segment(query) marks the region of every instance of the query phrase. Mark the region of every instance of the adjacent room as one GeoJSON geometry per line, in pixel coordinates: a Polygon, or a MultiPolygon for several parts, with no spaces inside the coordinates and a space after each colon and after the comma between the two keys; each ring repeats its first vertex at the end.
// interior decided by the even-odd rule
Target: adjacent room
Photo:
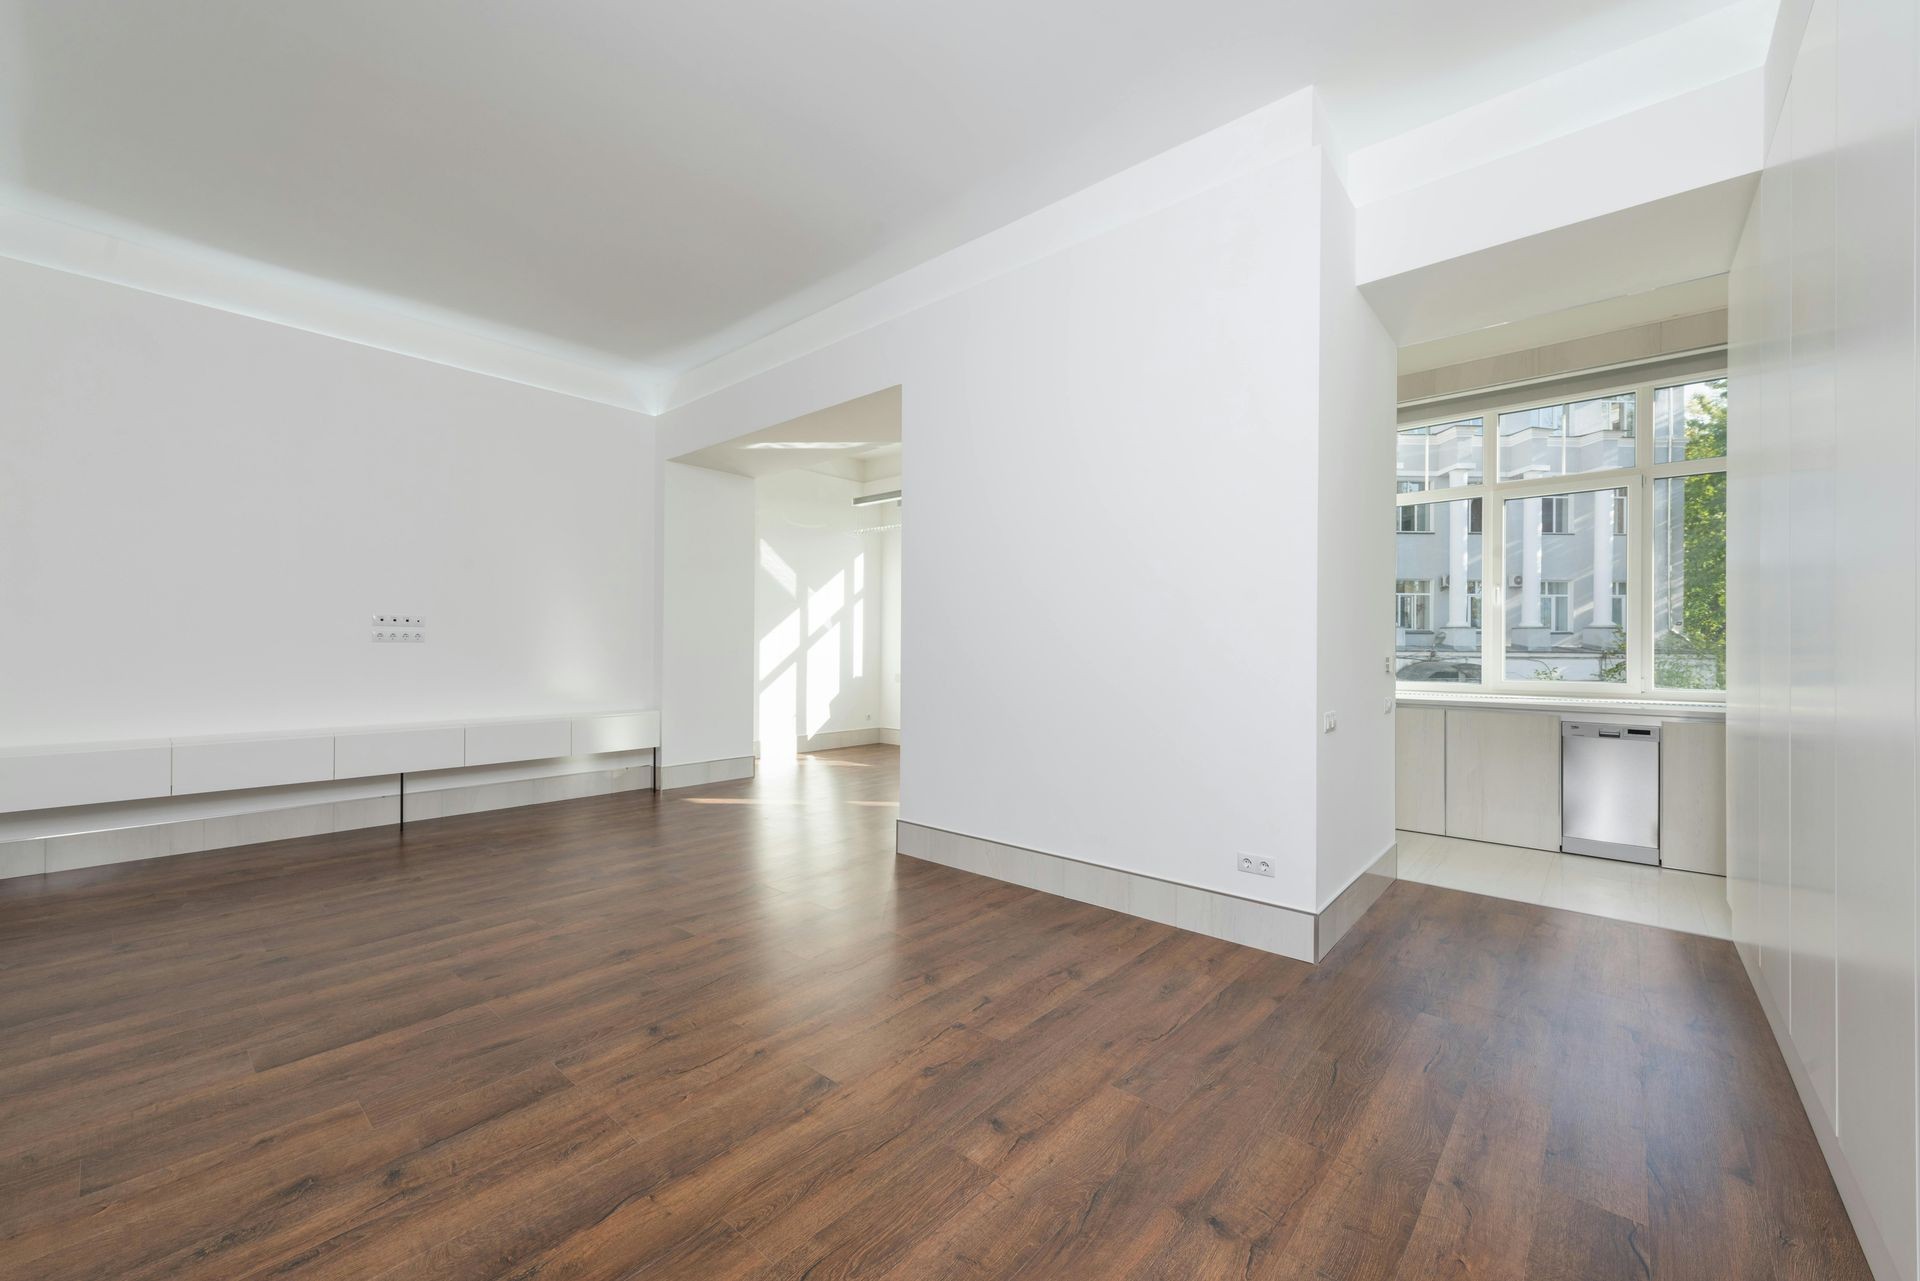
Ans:
{"type": "Polygon", "coordinates": [[[1536,0],[848,5],[0,0],[0,1278],[40,1281],[1007,1281],[1920,1280],[1920,534],[1907,480],[1920,468],[1920,0],[1536,0]]]}

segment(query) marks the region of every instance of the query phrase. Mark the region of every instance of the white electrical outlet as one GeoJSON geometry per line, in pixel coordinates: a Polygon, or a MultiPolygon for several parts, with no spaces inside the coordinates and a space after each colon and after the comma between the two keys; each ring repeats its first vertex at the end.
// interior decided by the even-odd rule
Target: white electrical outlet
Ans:
{"type": "Polygon", "coordinates": [[[1275,876],[1273,864],[1270,859],[1247,855],[1240,855],[1237,862],[1238,870],[1246,874],[1270,877],[1275,876]]]}
{"type": "Polygon", "coordinates": [[[1324,715],[1323,722],[1323,733],[1334,733],[1337,729],[1337,713],[1333,712],[1329,712],[1324,715]]]}
{"type": "Polygon", "coordinates": [[[372,617],[371,638],[374,643],[424,643],[424,617],[394,614],[383,614],[372,617]]]}

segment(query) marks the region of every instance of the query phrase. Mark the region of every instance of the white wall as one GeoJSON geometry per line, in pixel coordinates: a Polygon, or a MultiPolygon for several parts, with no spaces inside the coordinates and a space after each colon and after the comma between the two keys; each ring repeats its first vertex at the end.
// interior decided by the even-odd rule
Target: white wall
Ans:
{"type": "Polygon", "coordinates": [[[663,463],[662,724],[659,759],[663,766],[751,758],[753,749],[755,516],[753,480],[742,476],[676,463],[663,463]]]}
{"type": "Polygon", "coordinates": [[[1821,0],[1786,6],[1770,67],[1780,108],[1760,186],[1730,278],[1731,481],[1729,523],[1729,892],[1736,934],[1859,1233],[1882,1281],[1916,1278],[1916,941],[1916,588],[1920,567],[1912,487],[1920,457],[1915,444],[1916,24],[1912,0],[1821,0]]]}
{"type": "Polygon", "coordinates": [[[646,419],[626,411],[38,266],[0,259],[0,673],[0,746],[656,706],[657,532],[655,462],[646,419]],[[424,615],[429,641],[419,647],[372,644],[369,619],[381,611],[424,615]]]}
{"type": "Polygon", "coordinates": [[[763,760],[792,755],[800,738],[881,728],[885,679],[882,649],[885,581],[883,536],[876,530],[897,508],[854,508],[852,499],[865,487],[858,482],[803,469],[762,476],[756,482],[756,564],[754,572],[756,736],[763,760]]]}
{"type": "Polygon", "coordinates": [[[1395,839],[1390,783],[1383,806],[1380,779],[1392,779],[1394,756],[1393,702],[1395,682],[1384,660],[1393,647],[1392,621],[1380,585],[1390,580],[1395,551],[1391,517],[1382,519],[1381,478],[1394,472],[1394,437],[1380,425],[1394,421],[1397,395],[1397,348],[1354,284],[1355,212],[1342,186],[1329,175],[1323,180],[1319,396],[1318,547],[1316,624],[1319,707],[1337,714],[1339,728],[1318,738],[1318,898],[1322,908],[1366,870],[1395,839]]]}
{"type": "MultiPolygon", "coordinates": [[[[890,385],[903,385],[903,437],[914,471],[912,562],[903,603],[903,662],[913,668],[912,741],[903,755],[902,819],[1312,911],[1320,905],[1316,843],[1318,736],[1316,621],[1324,160],[1310,132],[1289,132],[1267,114],[1247,146],[1200,139],[1202,152],[1233,157],[1211,184],[1194,183],[1191,166],[1161,166],[1181,180],[1162,200],[1127,179],[1127,216],[1088,212],[1080,238],[1011,264],[935,303],[793,358],[664,416],[661,449],[670,457],[890,385]],[[1233,870],[1238,852],[1274,856],[1281,875],[1268,881],[1233,870]]],[[[1368,802],[1390,817],[1391,775],[1384,762],[1368,802]]],[[[1359,581],[1386,581],[1385,560],[1349,566],[1359,581]]],[[[1362,628],[1388,621],[1369,589],[1362,628]]]]}

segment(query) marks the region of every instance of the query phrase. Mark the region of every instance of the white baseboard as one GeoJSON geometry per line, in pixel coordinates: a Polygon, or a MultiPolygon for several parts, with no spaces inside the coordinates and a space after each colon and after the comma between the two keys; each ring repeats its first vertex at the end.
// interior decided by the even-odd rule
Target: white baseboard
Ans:
{"type": "Polygon", "coordinates": [[[896,827],[898,853],[1312,963],[1322,959],[1397,877],[1397,846],[1391,846],[1322,913],[1308,912],[900,820],[896,827]]]}
{"type": "Polygon", "coordinates": [[[884,744],[897,746],[901,745],[901,731],[896,728],[883,728],[879,731],[880,737],[879,741],[884,744]]]}
{"type": "MultiPolygon", "coordinates": [[[[401,820],[401,789],[398,775],[16,813],[0,817],[0,878],[41,874],[394,824],[401,820]]],[[[405,818],[413,821],[653,787],[652,751],[643,750],[498,766],[482,766],[406,775],[405,818]]]]}
{"type": "Polygon", "coordinates": [[[881,742],[881,730],[869,727],[849,730],[829,731],[798,737],[796,744],[797,750],[803,753],[836,750],[845,748],[875,744],[881,742]]]}
{"type": "Polygon", "coordinates": [[[1757,969],[1753,947],[1735,943],[1736,950],[1779,1047],[1804,1109],[1874,1277],[1888,1279],[1902,1275],[1869,1209],[1863,1191],[1837,1136],[1823,1120],[1824,1112],[1813,1089],[1811,1079],[1788,1032],[1788,1024],[1776,1008],[1757,969]]]}
{"type": "Polygon", "coordinates": [[[659,788],[664,791],[721,782],[752,778],[755,772],[755,761],[752,756],[661,766],[659,772],[659,788]]]}

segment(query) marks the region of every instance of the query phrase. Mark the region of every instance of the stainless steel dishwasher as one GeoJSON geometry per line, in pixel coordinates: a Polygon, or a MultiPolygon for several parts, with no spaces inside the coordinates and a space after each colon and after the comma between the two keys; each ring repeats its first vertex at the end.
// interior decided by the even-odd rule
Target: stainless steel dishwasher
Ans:
{"type": "Polygon", "coordinates": [[[1659,843],[1660,780],[1660,726],[1650,722],[1562,719],[1563,820],[1562,851],[1655,865],[1660,862],[1659,843]]]}

